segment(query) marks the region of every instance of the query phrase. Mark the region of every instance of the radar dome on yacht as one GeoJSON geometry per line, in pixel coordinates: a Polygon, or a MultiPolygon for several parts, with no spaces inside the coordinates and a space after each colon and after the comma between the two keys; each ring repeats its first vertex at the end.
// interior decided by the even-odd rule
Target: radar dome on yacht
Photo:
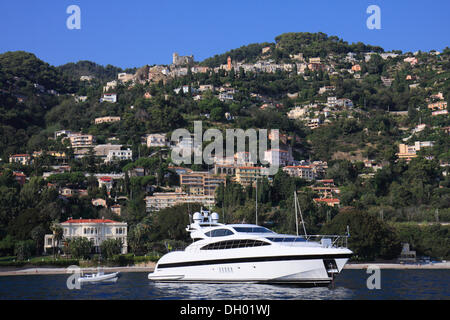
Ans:
{"type": "Polygon", "coordinates": [[[203,215],[199,212],[195,212],[193,216],[194,223],[199,223],[203,221],[203,215]]]}
{"type": "Polygon", "coordinates": [[[219,214],[215,212],[213,213],[212,213],[211,217],[212,223],[218,223],[219,221],[219,214]]]}

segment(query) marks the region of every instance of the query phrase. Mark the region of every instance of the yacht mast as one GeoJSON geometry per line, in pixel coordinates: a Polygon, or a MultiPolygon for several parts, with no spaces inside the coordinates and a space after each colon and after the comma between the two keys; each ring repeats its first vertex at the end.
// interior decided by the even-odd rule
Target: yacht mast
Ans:
{"type": "Polygon", "coordinates": [[[258,225],[258,180],[256,177],[256,225],[258,225]]]}
{"type": "Polygon", "coordinates": [[[294,200],[296,220],[297,235],[299,235],[298,226],[297,208],[298,205],[298,210],[300,214],[301,222],[302,226],[303,224],[303,229],[305,237],[307,237],[307,234],[305,224],[302,213],[300,205],[298,200],[297,193],[298,192],[294,191],[294,200]]]}
{"type": "Polygon", "coordinates": [[[294,202],[295,212],[296,228],[296,235],[299,236],[298,220],[297,207],[297,195],[295,190],[294,192],[294,202]]]}

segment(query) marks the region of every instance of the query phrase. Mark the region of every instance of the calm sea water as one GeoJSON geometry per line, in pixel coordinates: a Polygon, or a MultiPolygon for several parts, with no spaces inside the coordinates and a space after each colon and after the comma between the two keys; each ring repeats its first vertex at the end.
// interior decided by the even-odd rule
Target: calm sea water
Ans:
{"type": "Polygon", "coordinates": [[[184,284],[180,283],[172,284],[151,283],[147,279],[147,273],[122,273],[118,281],[112,284],[95,284],[83,285],[81,290],[69,290],[66,285],[67,275],[35,276],[22,276],[0,277],[0,300],[14,299],[55,300],[76,300],[83,299],[106,300],[115,299],[126,300],[130,299],[137,300],[257,300],[350,300],[354,299],[361,300],[381,299],[386,300],[411,299],[450,300],[450,270],[381,270],[381,290],[367,290],[366,281],[369,276],[365,270],[345,270],[336,280],[334,288],[304,288],[288,286],[248,284],[184,284]]]}

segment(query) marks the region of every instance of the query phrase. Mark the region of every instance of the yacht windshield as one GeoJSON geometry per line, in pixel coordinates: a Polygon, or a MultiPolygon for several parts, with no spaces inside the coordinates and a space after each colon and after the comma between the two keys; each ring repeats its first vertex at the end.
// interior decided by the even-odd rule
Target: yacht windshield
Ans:
{"type": "Polygon", "coordinates": [[[234,228],[236,232],[243,233],[274,233],[274,232],[266,228],[262,227],[232,227],[234,228]]]}

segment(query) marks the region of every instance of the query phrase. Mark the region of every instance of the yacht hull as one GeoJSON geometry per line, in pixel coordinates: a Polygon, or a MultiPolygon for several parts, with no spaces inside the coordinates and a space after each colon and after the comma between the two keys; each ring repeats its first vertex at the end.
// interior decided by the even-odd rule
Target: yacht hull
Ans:
{"type": "Polygon", "coordinates": [[[340,273],[347,262],[351,254],[348,249],[339,253],[282,255],[256,255],[236,257],[231,256],[218,259],[211,259],[205,258],[196,260],[184,259],[182,254],[175,255],[161,259],[154,272],[148,275],[148,280],[159,282],[197,282],[220,283],[238,282],[257,283],[290,284],[296,284],[316,286],[330,284],[336,274],[340,273]]]}

